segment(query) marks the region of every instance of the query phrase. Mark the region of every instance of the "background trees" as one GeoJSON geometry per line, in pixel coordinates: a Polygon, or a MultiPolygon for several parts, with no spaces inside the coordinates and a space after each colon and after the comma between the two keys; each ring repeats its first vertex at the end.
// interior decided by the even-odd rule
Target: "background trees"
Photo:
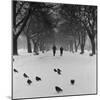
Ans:
{"type": "Polygon", "coordinates": [[[18,54],[17,49],[17,42],[18,38],[22,32],[26,36],[27,42],[27,49],[28,53],[31,53],[32,51],[31,42],[33,43],[34,49],[35,50],[33,50],[35,54],[38,54],[38,50],[39,51],[45,52],[43,51],[50,48],[51,47],[47,45],[50,45],[57,44],[58,46],[63,45],[65,48],[65,50],[68,46],[69,45],[71,51],[73,51],[77,52],[77,50],[80,46],[81,51],[80,54],[83,54],[84,52],[85,43],[87,34],[91,42],[92,50],[91,56],[95,54],[96,46],[95,47],[95,42],[97,35],[97,7],[95,6],[77,5],[56,4],[50,3],[46,3],[19,1],[13,1],[12,3],[13,15],[12,13],[13,21],[12,25],[13,31],[13,55],[17,55],[18,54]]]}
{"type": "MultiPolygon", "coordinates": [[[[76,27],[80,29],[81,33],[81,38],[82,36],[81,43],[81,53],[85,52],[84,51],[85,39],[86,33],[89,37],[91,42],[92,49],[92,53],[90,54],[91,56],[95,54],[95,37],[97,34],[97,7],[95,6],[77,5],[62,5],[60,13],[61,13],[62,17],[64,17],[64,18],[67,22],[69,21],[72,25],[74,22],[74,28],[76,27]],[[75,24],[75,23],[77,23],[79,24],[75,24]]],[[[73,30],[73,27],[72,28],[73,30]]]]}
{"type": "Polygon", "coordinates": [[[18,54],[17,49],[17,40],[19,36],[22,32],[24,28],[25,27],[28,20],[30,16],[32,11],[31,6],[32,5],[30,5],[26,2],[14,1],[12,2],[13,16],[13,27],[12,25],[13,30],[12,28],[13,34],[13,55],[17,55],[18,54]]]}
{"type": "MultiPolygon", "coordinates": [[[[50,7],[51,6],[44,4],[46,3],[41,3],[29,2],[17,1],[13,1],[12,6],[13,4],[12,8],[13,6],[12,10],[13,8],[13,55],[17,55],[18,54],[17,49],[17,40],[20,34],[24,31],[25,35],[27,36],[28,52],[31,52],[30,38],[31,40],[34,36],[35,39],[32,40],[36,42],[32,42],[36,44],[35,45],[37,44],[38,38],[40,36],[40,32],[41,34],[44,33],[51,28],[51,21],[50,21],[48,16],[49,12],[48,14],[50,7]],[[34,17],[36,19],[33,19],[33,15],[34,17]],[[31,22],[35,22],[34,24],[31,22]]],[[[34,46],[36,47],[38,46],[34,46]]]]}

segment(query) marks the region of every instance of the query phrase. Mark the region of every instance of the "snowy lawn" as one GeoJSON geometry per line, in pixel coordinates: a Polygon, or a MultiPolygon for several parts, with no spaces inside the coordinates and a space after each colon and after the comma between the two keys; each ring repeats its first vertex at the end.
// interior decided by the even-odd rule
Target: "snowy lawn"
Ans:
{"type": "Polygon", "coordinates": [[[17,73],[13,71],[13,97],[14,99],[19,98],[29,98],[38,97],[57,96],[70,95],[87,94],[96,93],[96,56],[90,57],[88,52],[82,55],[78,54],[80,53],[74,53],[66,52],[65,51],[63,56],[59,56],[59,51],[57,51],[56,57],[52,56],[52,51],[50,51],[43,54],[41,52],[41,54],[36,56],[36,55],[24,53],[19,55],[20,56],[14,56],[13,58],[15,59],[13,63],[13,70],[14,68],[18,70],[18,73],[17,73]],[[29,85],[27,82],[28,78],[24,78],[23,73],[26,73],[29,77],[29,78],[32,82],[33,83],[29,85]],[[55,90],[55,86],[59,86],[63,91],[59,93],[55,90]],[[57,69],[57,68],[61,69],[61,75],[57,74],[59,73],[54,72],[54,68],[57,69]],[[75,80],[75,84],[73,86],[70,82],[71,78],[75,80]],[[41,81],[36,81],[35,77],[38,76],[41,78],[41,81]]]}

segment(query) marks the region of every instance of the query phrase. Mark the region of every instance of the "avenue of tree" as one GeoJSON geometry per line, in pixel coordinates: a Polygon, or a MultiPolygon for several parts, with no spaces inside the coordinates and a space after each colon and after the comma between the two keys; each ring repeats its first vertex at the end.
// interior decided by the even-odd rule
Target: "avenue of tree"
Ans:
{"type": "Polygon", "coordinates": [[[27,49],[28,53],[32,53],[31,40],[34,46],[34,50],[33,52],[37,55],[39,54],[39,50],[43,52],[46,50],[47,50],[51,47],[47,47],[52,44],[52,45],[56,44],[56,39],[59,38],[64,42],[67,49],[69,45],[70,51],[74,52],[73,51],[77,52],[77,51],[80,46],[81,51],[80,54],[82,54],[84,53],[84,49],[87,35],[89,38],[91,43],[92,53],[89,55],[92,56],[96,53],[96,49],[97,31],[97,6],[76,5],[63,4],[45,3],[30,2],[24,1],[13,1],[12,4],[12,15],[13,21],[12,26],[13,42],[13,55],[18,55],[18,39],[21,34],[23,34],[26,36],[27,42],[27,49]]]}

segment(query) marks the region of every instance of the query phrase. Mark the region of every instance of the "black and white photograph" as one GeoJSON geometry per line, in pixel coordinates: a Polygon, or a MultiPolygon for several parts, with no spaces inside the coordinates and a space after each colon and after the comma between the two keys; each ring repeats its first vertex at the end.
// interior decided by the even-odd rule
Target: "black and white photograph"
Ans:
{"type": "Polygon", "coordinates": [[[95,5],[72,4],[62,3],[44,2],[30,1],[12,0],[12,99],[29,99],[51,97],[72,96],[97,94],[97,60],[98,48],[97,44],[98,44],[97,40],[98,38],[97,23],[98,7],[95,5]]]}

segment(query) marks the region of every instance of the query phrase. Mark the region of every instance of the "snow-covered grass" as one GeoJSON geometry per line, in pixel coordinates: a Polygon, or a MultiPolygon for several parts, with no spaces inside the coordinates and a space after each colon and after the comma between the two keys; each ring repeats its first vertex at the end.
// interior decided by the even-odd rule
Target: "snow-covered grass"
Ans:
{"type": "Polygon", "coordinates": [[[59,56],[59,51],[57,51],[56,57],[52,56],[52,51],[48,51],[50,52],[45,52],[44,54],[40,53],[41,54],[36,56],[36,55],[24,53],[21,55],[12,57],[16,60],[13,63],[13,68],[16,68],[18,71],[18,73],[13,72],[13,98],[25,98],[40,97],[55,96],[72,95],[85,94],[96,93],[96,56],[94,56],[90,57],[88,52],[82,55],[79,54],[79,52],[77,53],[64,52],[64,54],[63,56],[59,56]],[[27,79],[23,77],[23,73],[27,73],[27,74],[32,81],[32,84],[30,85],[27,84],[27,79]],[[63,90],[63,92],[59,93],[56,92],[55,87],[56,86],[58,86],[62,88],[63,90]],[[54,73],[54,68],[58,68],[62,70],[61,75],[58,75],[55,71],[54,73]],[[37,76],[41,77],[42,80],[38,82],[35,79],[36,75],[37,76]],[[75,84],[73,85],[70,84],[70,80],[73,79],[75,80],[75,84]]]}

